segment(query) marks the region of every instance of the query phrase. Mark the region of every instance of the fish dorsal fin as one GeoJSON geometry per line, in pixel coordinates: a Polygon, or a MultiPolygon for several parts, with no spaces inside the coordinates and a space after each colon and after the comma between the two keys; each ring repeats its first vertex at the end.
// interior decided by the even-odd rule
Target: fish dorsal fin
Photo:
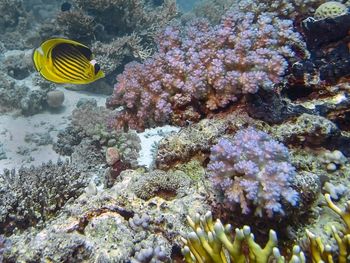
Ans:
{"type": "Polygon", "coordinates": [[[43,42],[40,46],[43,50],[44,53],[47,54],[49,50],[53,49],[56,46],[64,43],[65,44],[73,45],[74,46],[89,60],[91,60],[90,58],[92,55],[92,53],[90,49],[86,46],[76,41],[63,38],[53,38],[43,42]]]}

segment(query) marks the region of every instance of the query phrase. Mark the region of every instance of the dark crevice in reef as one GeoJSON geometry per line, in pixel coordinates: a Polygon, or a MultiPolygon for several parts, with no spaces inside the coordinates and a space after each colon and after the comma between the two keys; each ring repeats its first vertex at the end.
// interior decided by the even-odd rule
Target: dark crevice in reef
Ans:
{"type": "Polygon", "coordinates": [[[302,106],[289,104],[281,98],[281,97],[277,92],[273,91],[268,91],[260,88],[256,94],[249,94],[247,97],[247,108],[249,115],[253,118],[262,120],[270,124],[277,124],[281,123],[289,118],[298,116],[304,113],[313,114],[314,112],[302,106]]]}
{"type": "Polygon", "coordinates": [[[79,223],[68,232],[70,232],[77,231],[83,235],[86,227],[92,219],[93,218],[105,213],[110,212],[118,213],[120,215],[127,221],[134,216],[134,212],[123,208],[118,206],[109,206],[107,207],[103,207],[90,211],[83,216],[84,217],[79,218],[79,223]]]}

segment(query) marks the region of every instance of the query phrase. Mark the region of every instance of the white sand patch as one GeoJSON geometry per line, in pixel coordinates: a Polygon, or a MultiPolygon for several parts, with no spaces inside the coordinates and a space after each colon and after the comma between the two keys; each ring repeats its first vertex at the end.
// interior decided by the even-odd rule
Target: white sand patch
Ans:
{"type": "Polygon", "coordinates": [[[24,116],[17,116],[14,114],[6,114],[0,116],[0,143],[2,146],[7,158],[0,160],[0,171],[6,168],[10,169],[14,168],[18,169],[22,166],[39,165],[44,162],[52,161],[56,162],[60,156],[52,149],[52,144],[39,146],[32,142],[25,142],[25,135],[28,133],[38,133],[42,134],[49,133],[49,134],[55,142],[58,131],[65,128],[69,121],[68,119],[80,98],[93,98],[97,100],[97,104],[101,106],[105,104],[106,96],[77,91],[73,91],[62,88],[57,88],[64,92],[65,98],[62,109],[55,111],[45,111],[41,113],[26,117],[24,116]]]}
{"type": "Polygon", "coordinates": [[[154,152],[153,146],[156,144],[167,135],[168,135],[173,132],[178,132],[180,128],[166,125],[168,126],[159,127],[151,129],[147,129],[142,133],[138,134],[141,140],[141,147],[140,156],[138,160],[139,165],[142,165],[148,167],[152,164],[154,155],[153,150],[154,152]]]}

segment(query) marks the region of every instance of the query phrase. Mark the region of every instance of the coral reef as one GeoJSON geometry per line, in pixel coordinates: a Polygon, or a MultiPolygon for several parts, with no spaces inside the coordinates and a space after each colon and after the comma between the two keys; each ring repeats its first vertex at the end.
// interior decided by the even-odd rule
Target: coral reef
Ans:
{"type": "Polygon", "coordinates": [[[116,34],[116,32],[121,31],[125,34],[136,32],[142,32],[143,30],[147,31],[147,28],[152,28],[156,27],[160,28],[164,25],[176,15],[176,2],[172,0],[163,1],[162,5],[156,7],[148,4],[146,1],[140,1],[134,0],[130,1],[120,0],[90,0],[86,1],[80,0],[74,0],[74,3],[82,10],[87,13],[91,13],[95,25],[102,25],[99,27],[93,28],[97,31],[92,33],[103,33],[105,39],[106,37],[113,38],[116,34]]]}
{"type": "Polygon", "coordinates": [[[202,1],[197,1],[192,12],[191,13],[193,12],[196,17],[202,17],[207,19],[213,24],[217,24],[220,22],[222,15],[224,15],[228,10],[232,8],[232,6],[238,2],[239,1],[231,0],[206,0],[202,1]]]}
{"type": "Polygon", "coordinates": [[[301,144],[306,145],[317,146],[326,144],[330,138],[335,138],[340,136],[340,131],[338,127],[332,122],[323,117],[315,115],[303,114],[298,117],[284,123],[277,127],[276,128],[275,133],[279,141],[299,145],[301,144]]]}
{"type": "Polygon", "coordinates": [[[71,124],[75,129],[80,131],[84,133],[88,137],[93,138],[103,144],[107,142],[109,134],[106,124],[111,116],[112,112],[105,108],[97,105],[96,100],[91,100],[84,103],[80,103],[77,107],[72,113],[72,119],[71,124]]]}
{"type": "Polygon", "coordinates": [[[97,175],[96,168],[103,166],[105,163],[105,159],[103,153],[98,145],[94,144],[90,139],[86,138],[84,138],[77,146],[73,147],[73,151],[71,155],[71,160],[75,165],[78,168],[82,171],[87,171],[91,170],[94,171],[95,175],[97,175]]]}
{"type": "Polygon", "coordinates": [[[224,193],[224,200],[221,202],[240,205],[243,214],[249,214],[253,208],[255,210],[255,214],[261,216],[266,213],[268,217],[273,217],[275,213],[285,214],[281,201],[283,198],[293,206],[298,205],[298,194],[295,190],[291,188],[291,184],[296,174],[295,168],[290,163],[290,159],[288,149],[282,144],[275,141],[265,133],[261,131],[257,131],[251,128],[238,131],[235,135],[232,140],[225,138],[221,138],[218,143],[211,148],[210,161],[208,165],[209,178],[213,183],[215,188],[224,193]]]}
{"type": "MultiPolygon", "coordinates": [[[[37,0],[5,0],[0,3],[0,34],[0,114],[0,127],[0,164],[22,165],[15,159],[20,156],[24,166],[33,159],[41,161],[42,155],[34,155],[54,142],[57,153],[69,156],[70,162],[47,163],[36,167],[5,170],[0,176],[0,262],[183,262],[320,262],[346,262],[349,257],[349,201],[343,210],[338,204],[350,199],[350,158],[349,42],[350,16],[344,2],[330,2],[323,4],[326,0],[237,0],[200,1],[193,13],[180,17],[175,0],[73,0],[60,9],[61,1],[37,0]],[[66,97],[64,108],[62,92],[53,84],[35,75],[31,60],[32,48],[54,35],[75,39],[91,47],[96,59],[106,74],[106,78],[89,86],[74,87],[66,84],[63,88],[110,94],[118,74],[113,94],[106,103],[110,110],[93,99],[80,100],[73,112],[69,112],[74,97],[71,90],[64,90],[66,97]],[[24,143],[11,149],[13,130],[21,120],[31,122],[36,130],[19,131],[24,143]],[[158,127],[139,134],[129,128],[139,130],[169,124],[183,127],[158,127]],[[186,224],[186,215],[195,215],[193,219],[187,217],[191,230],[186,224]],[[51,118],[57,121],[57,125],[42,119],[51,118]],[[210,210],[219,219],[214,223],[210,210]],[[32,118],[26,116],[44,112],[32,118]],[[56,135],[58,125],[63,130],[56,135]],[[321,196],[327,191],[326,201],[321,196]]],[[[83,91],[76,96],[86,96],[83,91]]]]}
{"type": "Polygon", "coordinates": [[[0,176],[0,201],[1,205],[0,214],[0,234],[10,234],[16,229],[25,229],[31,226],[38,226],[53,216],[69,199],[78,197],[82,193],[84,188],[87,184],[86,179],[86,174],[82,173],[66,162],[54,164],[50,163],[34,168],[23,168],[16,171],[5,170],[0,176]]]}
{"type": "Polygon", "coordinates": [[[0,28],[2,35],[4,32],[4,30],[12,31],[13,30],[18,26],[19,22],[19,20],[25,16],[25,12],[22,3],[22,1],[18,0],[10,0],[8,1],[2,1],[0,5],[0,10],[2,14],[4,14],[5,15],[1,17],[0,22],[0,28]]]}
{"type": "Polygon", "coordinates": [[[49,135],[51,134],[47,132],[45,133],[26,133],[24,138],[25,142],[28,142],[33,143],[38,146],[45,145],[47,145],[52,144],[53,140],[53,138],[49,135]]]}
{"type": "MultiPolygon", "coordinates": [[[[156,167],[159,169],[163,169],[167,170],[179,163],[185,163],[191,159],[197,159],[203,162],[203,157],[204,153],[209,152],[211,146],[230,126],[230,121],[228,121],[217,119],[203,119],[199,123],[191,125],[183,129],[179,132],[169,136],[161,140],[158,146],[155,161],[156,167]]],[[[236,122],[238,124],[241,116],[238,113],[236,116],[236,122]]]]}
{"type": "Polygon", "coordinates": [[[32,73],[34,70],[31,58],[32,50],[28,51],[23,51],[18,50],[6,52],[4,56],[0,56],[0,112],[2,113],[6,112],[17,111],[26,116],[33,115],[43,111],[44,109],[48,108],[47,95],[50,92],[57,92],[53,86],[44,81],[33,78],[32,73]]]}
{"type": "Polygon", "coordinates": [[[19,110],[22,114],[27,116],[35,114],[43,110],[45,106],[46,102],[46,92],[42,90],[32,90],[28,87],[23,85],[19,85],[12,79],[8,77],[4,74],[0,73],[0,112],[7,112],[15,110],[19,110]]]}
{"type": "MultiPolygon", "coordinates": [[[[83,42],[91,44],[94,53],[102,68],[106,74],[106,79],[98,82],[112,82],[112,74],[121,71],[125,63],[133,59],[141,60],[153,53],[155,48],[154,39],[157,31],[162,28],[172,20],[177,14],[176,0],[168,0],[164,1],[159,5],[153,5],[144,0],[134,0],[130,1],[126,0],[118,0],[108,1],[92,0],[86,1],[74,0],[72,9],[68,12],[62,12],[58,13],[55,19],[47,25],[42,27],[41,34],[43,39],[49,32],[48,28],[68,38],[79,40],[83,42]]],[[[94,90],[100,93],[101,89],[94,90]]],[[[107,90],[109,95],[112,90],[107,90]]]]}
{"type": "Polygon", "coordinates": [[[126,66],[124,72],[117,77],[114,93],[107,101],[107,106],[113,108],[121,106],[125,109],[117,114],[114,126],[118,130],[128,128],[142,130],[148,127],[169,123],[184,126],[188,122],[197,121],[211,113],[224,108],[237,101],[242,95],[257,92],[258,88],[272,89],[274,84],[279,82],[288,65],[286,58],[291,57],[295,55],[291,49],[292,43],[301,42],[300,35],[293,31],[292,21],[285,20],[266,14],[256,16],[252,13],[242,13],[230,11],[224,16],[220,26],[212,27],[206,22],[200,21],[184,28],[173,26],[166,29],[158,39],[158,52],[151,58],[146,60],[143,64],[131,63],[126,66]]]}
{"type": "Polygon", "coordinates": [[[3,255],[4,247],[5,239],[3,235],[0,235],[0,262],[3,262],[3,255]]]}

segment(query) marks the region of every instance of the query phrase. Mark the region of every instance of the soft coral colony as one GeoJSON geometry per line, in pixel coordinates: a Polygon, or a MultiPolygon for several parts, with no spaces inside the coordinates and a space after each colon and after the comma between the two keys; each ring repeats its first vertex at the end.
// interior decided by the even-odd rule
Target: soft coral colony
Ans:
{"type": "Polygon", "coordinates": [[[298,205],[298,195],[296,191],[291,188],[291,183],[296,174],[295,168],[290,163],[290,159],[288,149],[283,144],[279,143],[262,131],[257,131],[252,128],[248,128],[237,132],[233,139],[223,138],[219,140],[218,144],[214,145],[211,150],[210,161],[208,165],[209,177],[213,184],[218,190],[223,192],[224,198],[223,202],[233,205],[240,204],[243,214],[248,214],[254,206],[256,216],[262,216],[265,212],[271,219],[276,213],[284,214],[281,202],[282,198],[293,206],[298,205]]]}
{"type": "Polygon", "coordinates": [[[129,128],[141,131],[146,128],[168,123],[183,126],[188,122],[198,121],[210,113],[224,108],[240,99],[243,95],[256,93],[259,88],[272,89],[274,84],[279,83],[288,66],[287,59],[294,56],[291,46],[296,43],[300,42],[301,36],[293,30],[292,21],[280,19],[272,13],[263,13],[259,15],[230,10],[223,18],[221,24],[214,26],[205,21],[197,21],[184,27],[176,26],[169,26],[158,38],[158,52],[142,64],[133,62],[127,65],[123,73],[118,76],[113,95],[107,100],[107,106],[111,108],[122,106],[123,110],[118,112],[113,125],[118,129],[129,128]]]}

